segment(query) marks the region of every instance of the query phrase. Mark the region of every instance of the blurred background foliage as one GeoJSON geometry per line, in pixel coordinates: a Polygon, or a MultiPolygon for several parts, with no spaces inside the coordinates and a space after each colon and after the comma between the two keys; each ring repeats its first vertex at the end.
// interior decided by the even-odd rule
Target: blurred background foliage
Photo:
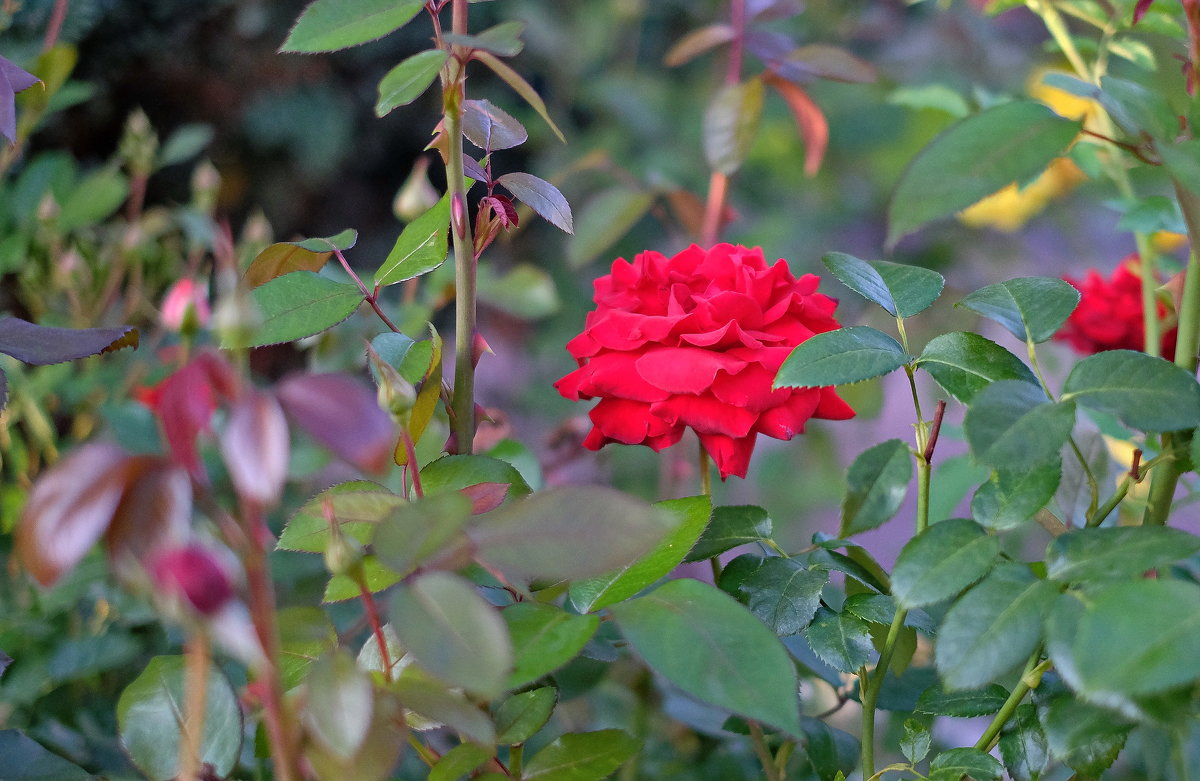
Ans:
{"type": "MultiPolygon", "coordinates": [[[[361,237],[348,259],[365,270],[376,267],[402,227],[394,203],[430,138],[439,108],[434,93],[379,120],[372,113],[377,82],[396,62],[428,46],[422,25],[345,52],[319,56],[277,55],[301,0],[72,0],[58,41],[78,53],[77,65],[0,183],[0,313],[74,328],[128,322],[143,329],[142,348],[75,364],[29,369],[1,356],[12,396],[0,428],[0,531],[9,531],[33,476],[71,446],[102,430],[135,450],[157,440],[148,411],[129,398],[167,372],[180,339],[159,325],[157,307],[170,283],[186,275],[208,281],[216,295],[266,242],[357,229],[361,237]],[[126,201],[145,182],[144,208],[126,201]]],[[[526,49],[512,64],[535,85],[569,140],[561,145],[538,117],[483,69],[472,72],[468,90],[516,115],[531,132],[530,144],[495,157],[496,170],[527,170],[558,184],[574,207],[576,235],[568,237],[523,211],[521,228],[495,245],[484,257],[482,331],[495,351],[480,365],[480,401],[505,413],[509,432],[541,457],[548,481],[597,479],[607,470],[617,486],[651,498],[660,490],[659,459],[643,448],[611,448],[598,456],[578,450],[580,409],[556,394],[550,384],[573,367],[562,346],[582,325],[594,278],[615,258],[650,248],[672,253],[693,240],[686,217],[708,182],[701,141],[702,115],[724,63],[711,55],[668,69],[662,56],[688,31],[718,19],[726,4],[714,0],[506,1],[471,5],[473,30],[516,18],[525,23],[526,49]]],[[[794,271],[820,272],[824,251],[881,257],[888,193],[914,153],[957,117],[1009,95],[1027,94],[1035,71],[1059,63],[1038,21],[1020,10],[989,19],[971,2],[909,4],[903,0],[808,0],[804,14],[776,26],[802,43],[834,43],[873,65],[879,78],[869,85],[814,81],[808,91],[830,120],[830,145],[819,174],[805,177],[803,145],[786,104],[771,95],[756,143],[731,192],[735,217],[724,237],[788,259],[794,271]]],[[[113,587],[98,556],[49,593],[20,586],[7,533],[0,537],[6,584],[0,588],[0,650],[42,660],[39,666],[16,666],[0,680],[0,728],[17,727],[81,765],[116,779],[133,773],[116,746],[112,702],[146,659],[172,646],[146,605],[113,587]]],[[[1055,275],[1094,266],[1106,272],[1133,248],[1100,187],[1086,183],[1038,190],[1055,207],[1044,211],[1017,196],[978,216],[975,228],[946,220],[902,242],[892,259],[936,268],[948,278],[948,302],[984,284],[1024,274],[1055,275]]],[[[717,488],[721,503],[755,502],[770,509],[780,540],[801,545],[817,530],[830,531],[849,458],[871,442],[910,435],[907,395],[871,382],[845,390],[861,420],[813,428],[791,445],[763,441],[749,479],[717,488]]],[[[362,369],[363,319],[304,345],[258,350],[253,365],[268,379],[306,363],[323,369],[362,369]]],[[[647,752],[647,777],[753,778],[755,762],[691,735],[683,744],[647,752]]],[[[0,54],[32,69],[51,14],[53,0],[0,0],[0,54]]],[[[612,685],[576,709],[582,724],[621,725],[630,715],[630,687],[612,685]]],[[[936,513],[950,514],[975,474],[962,458],[945,461],[936,513]]],[[[947,302],[912,325],[916,345],[933,333],[976,325],[947,302]]],[[[317,572],[280,556],[280,579],[299,605],[309,600],[317,572]]],[[[329,477],[318,455],[300,450],[293,468],[316,488],[329,477]]],[[[561,679],[590,689],[603,665],[580,659],[561,679]]],[[[452,314],[416,308],[404,329],[416,337],[425,318],[449,332],[452,314]]],[[[845,324],[871,322],[865,303],[845,298],[839,316],[845,324]]],[[[433,299],[453,278],[436,273],[423,282],[433,299]]],[[[689,455],[677,467],[680,486],[694,483],[689,455]]],[[[1164,41],[1151,32],[1138,40],[1152,53],[1164,41]]],[[[1176,68],[1163,65],[1159,78],[1178,79],[1176,68]]],[[[428,174],[441,187],[440,164],[428,174]]]]}

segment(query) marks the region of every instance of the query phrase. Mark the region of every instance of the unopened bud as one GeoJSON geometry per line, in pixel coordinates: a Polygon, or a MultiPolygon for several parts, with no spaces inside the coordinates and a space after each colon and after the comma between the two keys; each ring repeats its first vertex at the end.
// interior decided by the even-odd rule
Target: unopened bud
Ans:
{"type": "Polygon", "coordinates": [[[56,220],[60,212],[60,207],[57,201],[51,193],[47,193],[40,201],[37,208],[37,218],[40,222],[47,223],[56,220]]]}
{"type": "Polygon", "coordinates": [[[213,330],[219,337],[223,344],[235,347],[249,345],[262,322],[262,316],[257,306],[246,290],[238,288],[220,300],[214,310],[211,321],[213,330]]]}
{"type": "Polygon", "coordinates": [[[193,195],[193,207],[204,214],[211,215],[214,211],[217,203],[221,182],[220,174],[210,161],[205,160],[197,165],[192,175],[191,184],[193,195]]]}
{"type": "Polygon", "coordinates": [[[191,545],[164,552],[155,558],[150,568],[151,577],[162,593],[179,598],[187,606],[204,616],[210,616],[218,612],[234,595],[232,579],[214,551],[198,545],[191,545]]]}
{"type": "Polygon", "coordinates": [[[463,238],[467,235],[467,209],[464,196],[457,191],[452,197],[451,202],[451,215],[453,230],[458,237],[463,238]]]}
{"type": "Polygon", "coordinates": [[[168,329],[191,335],[208,324],[211,318],[211,311],[205,287],[190,278],[182,278],[172,284],[162,302],[160,313],[162,324],[168,329]]]}
{"type": "Polygon", "coordinates": [[[123,135],[119,145],[119,152],[128,163],[129,170],[136,175],[147,176],[153,171],[155,158],[158,151],[158,138],[146,114],[141,108],[137,108],[129,116],[126,122],[123,135]]]}
{"type": "Polygon", "coordinates": [[[407,179],[397,193],[393,205],[393,211],[398,218],[407,222],[423,214],[437,203],[439,196],[428,179],[427,172],[431,160],[426,156],[420,156],[417,160],[407,179]]]}
{"type": "Polygon", "coordinates": [[[324,559],[327,570],[334,576],[343,575],[355,578],[361,571],[364,550],[362,544],[354,538],[342,533],[335,524],[331,529],[331,535],[324,552],[324,559]]]}

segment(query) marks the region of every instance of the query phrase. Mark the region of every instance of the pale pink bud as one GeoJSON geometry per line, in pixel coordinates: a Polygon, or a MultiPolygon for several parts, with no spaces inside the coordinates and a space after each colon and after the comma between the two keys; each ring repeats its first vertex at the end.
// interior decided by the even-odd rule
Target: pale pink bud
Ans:
{"type": "Polygon", "coordinates": [[[175,282],[168,290],[161,307],[161,319],[164,326],[175,331],[183,330],[189,319],[193,318],[202,327],[207,325],[211,318],[211,311],[207,298],[207,291],[192,278],[184,278],[175,282]]]}
{"type": "Polygon", "coordinates": [[[289,435],[287,422],[282,409],[273,395],[250,389],[231,406],[228,421],[220,435],[220,449],[236,491],[243,499],[265,507],[278,502],[286,478],[289,454],[289,435]]]}
{"type": "Polygon", "coordinates": [[[214,551],[197,545],[190,546],[172,549],[157,556],[151,564],[150,573],[155,584],[165,594],[178,597],[202,616],[212,616],[234,597],[232,579],[214,551]]]}

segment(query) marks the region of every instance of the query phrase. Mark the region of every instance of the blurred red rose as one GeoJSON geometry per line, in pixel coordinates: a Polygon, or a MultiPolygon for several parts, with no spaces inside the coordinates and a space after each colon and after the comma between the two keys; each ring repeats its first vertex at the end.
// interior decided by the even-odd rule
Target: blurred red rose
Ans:
{"type": "Polygon", "coordinates": [[[794,347],[814,334],[840,328],[833,316],[837,301],[816,292],[819,278],[811,274],[795,279],[784,260],[768,266],[760,249],[719,243],[709,251],[695,245],[670,258],[651,250],[638,255],[632,263],[618,258],[610,274],[595,280],[595,311],[588,314],[584,331],[566,345],[581,367],[556,382],[555,387],[568,399],[601,399],[589,413],[593,426],[583,444],[594,451],[610,442],[646,445],[657,451],[678,442],[685,428],[693,428],[724,478],[731,474],[744,478],[758,433],[785,440],[803,431],[808,418],[846,419],[855,413],[831,388],[771,390],[775,374],[794,347]]]}
{"type": "Polygon", "coordinates": [[[150,574],[155,584],[163,593],[180,597],[192,608],[202,615],[210,616],[218,612],[234,595],[232,580],[216,553],[200,545],[191,545],[162,552],[150,563],[150,574]]]}
{"type": "MultiPolygon", "coordinates": [[[[1142,285],[1138,257],[1135,253],[1125,258],[1107,280],[1096,270],[1089,270],[1084,279],[1080,280],[1067,276],[1063,278],[1081,292],[1080,303],[1056,335],[1056,339],[1068,342],[1077,352],[1088,354],[1115,349],[1144,350],[1144,336],[1142,285]]],[[[1177,329],[1172,325],[1162,331],[1161,354],[1169,360],[1173,360],[1177,329]]],[[[1167,308],[1161,300],[1158,304],[1159,323],[1165,322],[1167,308]]]]}

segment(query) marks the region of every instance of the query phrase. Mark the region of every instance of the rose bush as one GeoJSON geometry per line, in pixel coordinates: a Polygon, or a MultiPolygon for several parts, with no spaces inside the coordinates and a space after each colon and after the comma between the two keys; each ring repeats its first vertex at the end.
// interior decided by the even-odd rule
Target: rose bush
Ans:
{"type": "MultiPolygon", "coordinates": [[[[1126,257],[1107,280],[1097,270],[1089,270],[1082,280],[1066,276],[1065,280],[1080,291],[1081,297],[1079,305],[1070,316],[1055,338],[1067,342],[1078,352],[1088,354],[1117,349],[1142,350],[1145,342],[1143,317],[1142,284],[1137,253],[1126,257]]],[[[1166,327],[1162,328],[1161,354],[1169,360],[1173,360],[1177,332],[1173,322],[1167,322],[1167,307],[1160,301],[1158,305],[1158,318],[1166,327]]]]}
{"type": "Polygon", "coordinates": [[[595,310],[588,314],[583,332],[566,345],[580,367],[558,381],[555,386],[567,399],[600,399],[588,414],[594,426],[583,444],[594,451],[608,443],[642,444],[658,451],[679,441],[686,427],[694,430],[724,479],[730,475],[745,476],[758,433],[785,441],[802,432],[809,418],[846,419],[855,413],[831,388],[771,388],[774,376],[793,348],[813,335],[841,327],[833,315],[837,300],[816,292],[819,278],[814,275],[793,276],[785,259],[768,266],[760,249],[720,243],[707,251],[695,244],[670,258],[656,251],[641,252],[632,263],[618,258],[609,274],[595,280],[595,310]]]}

